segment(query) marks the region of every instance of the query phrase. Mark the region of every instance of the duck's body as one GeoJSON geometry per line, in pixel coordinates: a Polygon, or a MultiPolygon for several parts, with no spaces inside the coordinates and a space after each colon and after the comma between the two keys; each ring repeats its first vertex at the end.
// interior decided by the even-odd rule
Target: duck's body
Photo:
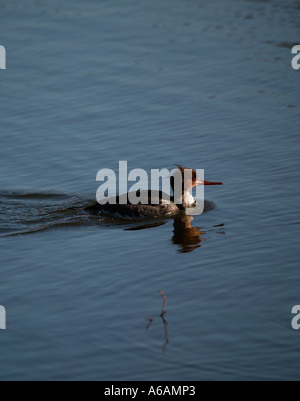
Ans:
{"type": "Polygon", "coordinates": [[[149,203],[145,204],[131,204],[129,201],[130,194],[127,194],[127,203],[121,205],[119,195],[116,199],[116,203],[107,203],[102,205],[98,203],[87,208],[86,211],[95,215],[107,215],[115,217],[130,219],[141,219],[162,217],[166,217],[178,214],[185,209],[181,206],[176,204],[171,200],[167,203],[168,195],[160,191],[146,191],[142,191],[135,195],[147,197],[149,203]],[[152,192],[152,200],[151,197],[151,192],[152,192]]]}
{"type": "MultiPolygon", "coordinates": [[[[196,202],[190,192],[191,189],[197,185],[219,185],[222,183],[214,183],[205,181],[201,181],[197,175],[195,170],[192,170],[192,175],[191,182],[184,181],[184,170],[191,170],[179,166],[177,170],[182,181],[182,190],[178,199],[175,198],[174,183],[174,176],[170,177],[172,178],[170,183],[174,194],[171,196],[161,191],[138,191],[135,193],[129,193],[120,197],[118,196],[112,200],[106,200],[104,204],[98,203],[85,209],[89,213],[96,215],[108,215],[114,217],[129,219],[134,219],[161,218],[174,216],[180,213],[184,212],[185,208],[195,206],[196,202]],[[136,197],[144,201],[137,204],[133,204],[129,201],[134,197],[136,197]]],[[[204,202],[204,210],[208,210],[212,208],[212,202],[204,202]]]]}

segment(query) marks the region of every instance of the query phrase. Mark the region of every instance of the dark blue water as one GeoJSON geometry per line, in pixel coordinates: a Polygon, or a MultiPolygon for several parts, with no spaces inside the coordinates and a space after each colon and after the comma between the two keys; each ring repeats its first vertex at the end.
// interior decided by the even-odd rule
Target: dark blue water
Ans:
{"type": "Polygon", "coordinates": [[[0,70],[0,302],[7,310],[7,330],[0,332],[0,380],[64,379],[121,380],[254,379],[299,379],[300,333],[291,328],[291,308],[300,303],[299,199],[300,191],[299,89],[300,72],[291,68],[291,47],[300,42],[299,1],[246,1],[154,0],[66,1],[0,0],[0,42],[7,50],[7,70],[0,70]],[[140,225],[118,221],[91,218],[77,209],[93,202],[97,189],[96,174],[100,168],[117,169],[119,160],[128,160],[129,168],[174,168],[176,162],[194,168],[204,168],[206,179],[225,182],[223,187],[207,187],[205,196],[216,204],[217,208],[187,222],[168,220],[140,225]],[[163,301],[160,289],[167,298],[165,323],[160,315],[163,301]]]}

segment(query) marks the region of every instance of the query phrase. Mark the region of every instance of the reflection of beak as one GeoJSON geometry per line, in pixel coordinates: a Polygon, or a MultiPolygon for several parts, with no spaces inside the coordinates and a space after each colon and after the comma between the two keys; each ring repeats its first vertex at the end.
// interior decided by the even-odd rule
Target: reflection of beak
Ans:
{"type": "Polygon", "coordinates": [[[207,181],[197,180],[196,183],[196,185],[223,185],[223,183],[221,182],[213,182],[207,181]]]}

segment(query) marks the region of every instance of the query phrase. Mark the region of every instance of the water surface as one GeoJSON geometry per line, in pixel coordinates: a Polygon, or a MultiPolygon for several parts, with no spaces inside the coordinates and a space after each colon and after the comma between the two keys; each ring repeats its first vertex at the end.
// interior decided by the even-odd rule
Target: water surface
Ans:
{"type": "Polygon", "coordinates": [[[299,302],[299,170],[299,73],[291,68],[291,48],[299,39],[299,5],[297,1],[178,0],[78,1],[33,1],[0,0],[0,41],[7,49],[7,69],[0,72],[1,103],[0,164],[0,302],[7,309],[7,330],[0,333],[0,379],[134,380],[299,379],[300,334],[291,328],[291,308],[299,302]],[[117,169],[119,160],[128,160],[129,168],[173,168],[177,163],[205,170],[206,179],[225,182],[223,187],[207,187],[205,196],[216,204],[216,208],[189,221],[171,219],[140,224],[91,218],[79,210],[94,200],[97,188],[96,175],[100,168],[117,169]],[[163,302],[160,289],[167,298],[165,321],[160,317],[163,302]]]}

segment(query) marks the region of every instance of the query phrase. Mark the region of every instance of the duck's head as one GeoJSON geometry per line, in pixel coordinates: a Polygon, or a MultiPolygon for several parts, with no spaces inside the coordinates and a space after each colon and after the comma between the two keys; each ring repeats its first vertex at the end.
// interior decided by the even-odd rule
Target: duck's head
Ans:
{"type": "MultiPolygon", "coordinates": [[[[190,191],[190,190],[198,185],[223,185],[223,183],[221,182],[217,182],[205,181],[201,180],[197,173],[196,169],[192,169],[178,165],[178,170],[181,175],[181,178],[184,191],[190,191]]],[[[174,177],[176,173],[176,169],[174,175],[174,177]]]]}

